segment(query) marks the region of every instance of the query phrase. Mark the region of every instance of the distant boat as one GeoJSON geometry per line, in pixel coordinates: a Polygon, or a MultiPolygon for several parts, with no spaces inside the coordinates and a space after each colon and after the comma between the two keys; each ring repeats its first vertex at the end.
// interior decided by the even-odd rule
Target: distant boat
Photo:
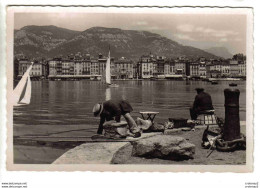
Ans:
{"type": "Polygon", "coordinates": [[[106,64],[106,68],[103,75],[102,74],[102,78],[101,80],[109,87],[119,87],[119,85],[117,84],[111,83],[111,72],[110,68],[111,64],[110,61],[111,63],[110,54],[110,49],[108,55],[108,56],[106,64]]]}
{"type": "Polygon", "coordinates": [[[238,85],[235,83],[230,83],[229,86],[234,87],[238,85]]]}
{"type": "Polygon", "coordinates": [[[213,85],[217,85],[219,83],[216,81],[211,81],[212,86],[213,85]]]}
{"type": "Polygon", "coordinates": [[[30,72],[32,68],[33,64],[33,61],[27,70],[24,74],[14,90],[13,91],[12,99],[13,103],[13,106],[17,106],[26,105],[30,104],[31,96],[31,85],[30,72]]]}

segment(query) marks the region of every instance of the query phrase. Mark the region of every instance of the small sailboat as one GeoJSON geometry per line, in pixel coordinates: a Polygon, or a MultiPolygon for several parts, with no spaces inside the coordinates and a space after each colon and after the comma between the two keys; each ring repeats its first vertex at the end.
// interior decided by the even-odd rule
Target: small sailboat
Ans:
{"type": "Polygon", "coordinates": [[[13,106],[17,106],[26,105],[30,104],[31,94],[31,85],[30,72],[32,68],[33,64],[33,61],[27,70],[24,74],[14,90],[13,91],[12,98],[13,106]]]}
{"type": "Polygon", "coordinates": [[[102,79],[105,84],[109,87],[120,87],[118,86],[120,85],[111,83],[111,74],[110,65],[111,67],[110,63],[111,65],[110,54],[110,49],[108,55],[108,56],[106,64],[106,68],[104,72],[106,74],[102,76],[102,79]]]}

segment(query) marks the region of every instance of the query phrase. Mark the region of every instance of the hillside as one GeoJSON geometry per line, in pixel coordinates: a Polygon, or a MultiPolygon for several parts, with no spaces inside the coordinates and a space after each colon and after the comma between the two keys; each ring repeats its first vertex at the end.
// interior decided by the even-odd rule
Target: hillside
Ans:
{"type": "Polygon", "coordinates": [[[93,27],[82,32],[70,30],[53,26],[27,26],[15,31],[14,42],[14,53],[18,55],[22,53],[30,57],[37,57],[41,56],[46,57],[53,57],[61,55],[67,55],[73,53],[81,52],[83,54],[89,53],[94,56],[97,56],[98,52],[107,55],[109,46],[111,50],[111,56],[116,57],[125,57],[135,59],[139,59],[141,55],[152,53],[160,56],[173,57],[185,56],[190,57],[199,57],[203,56],[207,58],[215,58],[216,56],[212,54],[196,48],[188,46],[184,46],[176,42],[157,34],[145,31],[123,30],[116,28],[93,27]]]}
{"type": "Polygon", "coordinates": [[[226,59],[228,58],[232,58],[233,55],[226,49],[228,48],[222,47],[210,47],[212,48],[205,49],[203,50],[207,52],[215,55],[226,59]]]}

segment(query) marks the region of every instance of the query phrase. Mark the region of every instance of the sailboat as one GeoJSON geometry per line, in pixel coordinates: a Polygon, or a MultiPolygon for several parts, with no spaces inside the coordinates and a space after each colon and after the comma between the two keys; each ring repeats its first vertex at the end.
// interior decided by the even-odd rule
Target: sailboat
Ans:
{"type": "Polygon", "coordinates": [[[110,49],[108,55],[108,56],[106,64],[106,68],[104,72],[106,74],[104,75],[103,76],[103,82],[105,82],[105,84],[109,87],[120,87],[118,86],[120,85],[111,83],[111,74],[110,65],[111,67],[110,63],[111,65],[110,54],[110,49]]]}
{"type": "Polygon", "coordinates": [[[26,105],[30,104],[31,94],[31,87],[30,72],[32,68],[33,64],[33,61],[27,70],[24,74],[14,90],[13,91],[12,98],[13,106],[17,106],[26,105]]]}

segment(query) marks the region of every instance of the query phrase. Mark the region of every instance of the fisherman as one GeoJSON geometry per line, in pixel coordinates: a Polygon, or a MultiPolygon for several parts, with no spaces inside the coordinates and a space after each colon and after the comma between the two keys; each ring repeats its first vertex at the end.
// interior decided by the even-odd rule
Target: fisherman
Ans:
{"type": "Polygon", "coordinates": [[[110,121],[115,119],[116,122],[120,122],[121,116],[122,115],[123,115],[129,126],[130,132],[134,134],[134,137],[140,137],[141,135],[141,131],[132,117],[131,118],[130,112],[134,110],[127,100],[109,100],[102,103],[99,103],[94,106],[93,109],[94,116],[100,116],[100,123],[98,129],[97,134],[102,134],[103,130],[103,125],[105,121],[110,121]]]}
{"type": "Polygon", "coordinates": [[[202,88],[196,88],[197,94],[194,101],[193,106],[194,107],[190,108],[190,115],[192,120],[196,120],[198,116],[198,115],[208,113],[212,110],[214,109],[212,103],[211,97],[208,93],[204,92],[204,89],[202,88]]]}

